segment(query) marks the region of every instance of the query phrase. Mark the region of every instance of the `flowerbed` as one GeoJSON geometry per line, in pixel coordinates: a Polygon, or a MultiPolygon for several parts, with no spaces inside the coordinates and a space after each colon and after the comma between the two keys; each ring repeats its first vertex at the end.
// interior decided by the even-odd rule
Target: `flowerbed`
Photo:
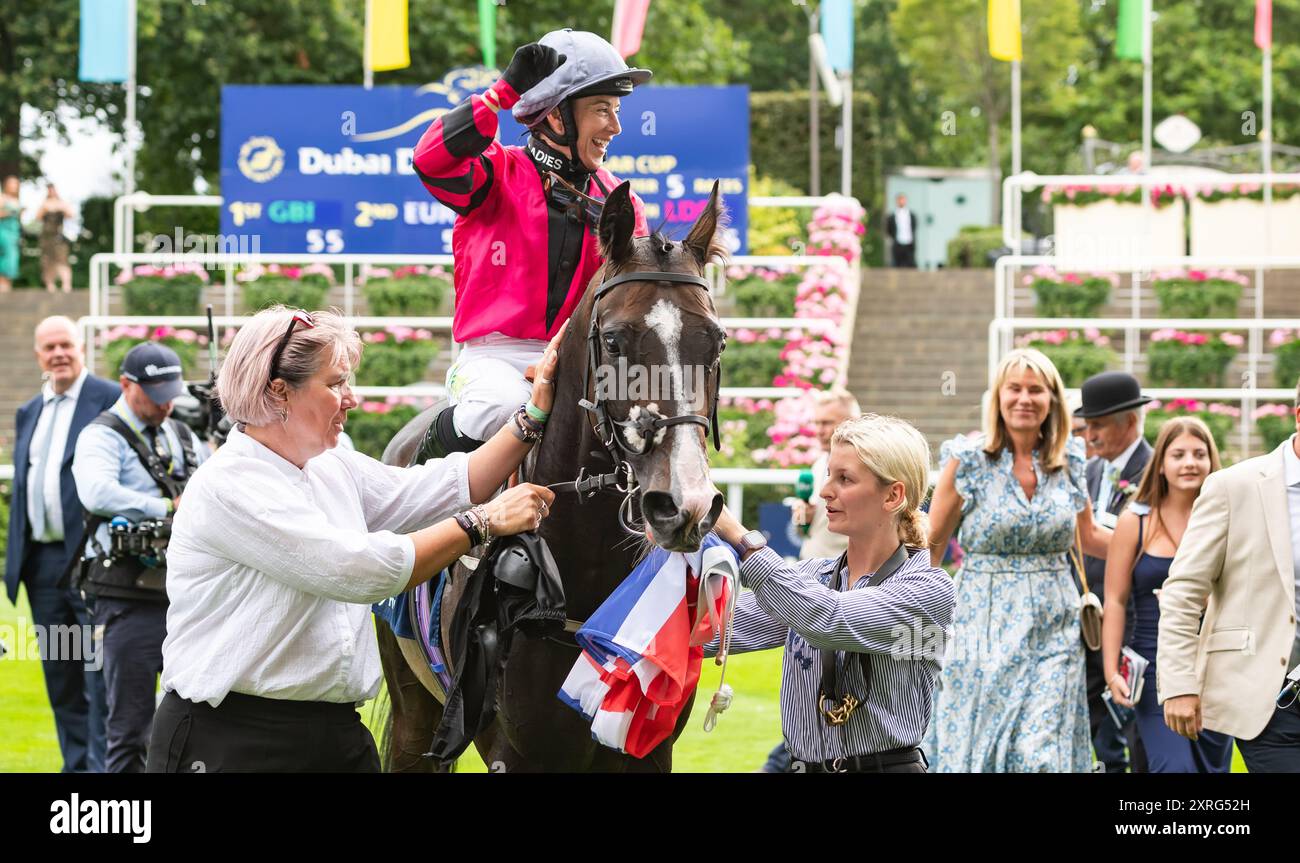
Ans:
{"type": "Polygon", "coordinates": [[[369,400],[361,402],[356,409],[350,412],[344,429],[351,438],[356,449],[377,459],[381,458],[386,446],[404,425],[434,402],[432,398],[405,397],[391,397],[385,400],[369,400]]]}
{"type": "Polygon", "coordinates": [[[243,284],[243,301],[248,312],[253,313],[277,304],[312,311],[321,309],[334,279],[333,269],[325,264],[312,264],[305,267],[251,264],[236,274],[236,280],[243,284]]]}
{"type": "Polygon", "coordinates": [[[756,267],[745,265],[735,265],[727,268],[726,273],[729,288],[733,295],[738,315],[750,316],[790,317],[794,315],[796,295],[801,279],[800,273],[771,267],[756,267]]]}
{"type": "Polygon", "coordinates": [[[1184,331],[1166,328],[1152,332],[1147,350],[1149,383],[1154,386],[1187,387],[1223,387],[1226,369],[1244,343],[1244,338],[1238,334],[1228,332],[1212,334],[1184,331]]]}
{"type": "Polygon", "coordinates": [[[1274,358],[1274,376],[1276,385],[1280,388],[1291,389],[1296,387],[1300,381],[1300,331],[1289,329],[1276,329],[1270,335],[1269,342],[1274,358]]]}
{"type": "Polygon", "coordinates": [[[121,288],[126,314],[130,316],[169,316],[198,314],[203,287],[209,282],[209,276],[203,268],[195,264],[179,263],[162,267],[140,265],[120,273],[115,281],[121,288]]]}
{"type": "Polygon", "coordinates": [[[421,382],[443,344],[429,330],[393,325],[380,330],[364,333],[362,337],[365,347],[356,374],[357,384],[365,386],[401,386],[421,382]]]}
{"type": "Polygon", "coordinates": [[[1261,437],[1266,451],[1274,450],[1296,432],[1296,425],[1294,407],[1289,404],[1273,403],[1258,406],[1252,414],[1252,418],[1261,437]]]}
{"type": "Polygon", "coordinates": [[[1231,270],[1193,270],[1162,271],[1153,276],[1152,285],[1158,299],[1162,315],[1166,317],[1201,318],[1230,318],[1236,316],[1242,289],[1250,281],[1245,275],[1231,270]]]}
{"type": "Polygon", "coordinates": [[[452,288],[451,275],[442,267],[407,266],[394,268],[368,267],[361,272],[364,282],[363,291],[370,314],[376,316],[432,316],[440,313],[452,288]]]}
{"type": "Polygon", "coordinates": [[[1029,332],[1016,339],[1016,346],[1037,348],[1053,362],[1067,387],[1074,388],[1081,386],[1084,380],[1117,365],[1120,358],[1110,346],[1110,339],[1092,327],[1082,331],[1065,329],[1029,332]]]}
{"type": "Polygon", "coordinates": [[[1118,286],[1119,278],[1115,273],[1062,273],[1049,266],[1038,266],[1022,280],[1024,284],[1033,288],[1037,299],[1037,312],[1039,317],[1094,317],[1110,298],[1112,289],[1118,286]]]}
{"type": "Polygon", "coordinates": [[[99,337],[97,343],[103,352],[102,370],[107,377],[114,380],[119,376],[122,359],[129,350],[136,345],[148,341],[158,342],[174,350],[180,358],[185,377],[192,379],[197,377],[197,361],[199,346],[207,344],[207,337],[189,329],[178,329],[167,326],[152,327],[144,325],[114,327],[105,331],[99,337]]]}
{"type": "Polygon", "coordinates": [[[1176,417],[1195,416],[1203,420],[1209,428],[1221,454],[1225,451],[1228,438],[1241,419],[1241,409],[1235,406],[1222,403],[1208,403],[1193,399],[1176,399],[1169,402],[1154,401],[1149,404],[1145,421],[1144,434],[1148,442],[1154,445],[1160,430],[1164,423],[1176,417]]]}

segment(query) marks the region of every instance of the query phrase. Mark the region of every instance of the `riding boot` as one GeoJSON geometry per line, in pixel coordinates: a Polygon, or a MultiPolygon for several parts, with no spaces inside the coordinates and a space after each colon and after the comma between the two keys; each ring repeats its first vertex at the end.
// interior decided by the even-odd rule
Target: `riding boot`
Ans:
{"type": "Polygon", "coordinates": [[[440,411],[428,427],[412,464],[421,464],[431,459],[443,458],[453,452],[472,452],[482,445],[483,441],[458,434],[455,430],[453,422],[454,405],[448,405],[440,411]]]}

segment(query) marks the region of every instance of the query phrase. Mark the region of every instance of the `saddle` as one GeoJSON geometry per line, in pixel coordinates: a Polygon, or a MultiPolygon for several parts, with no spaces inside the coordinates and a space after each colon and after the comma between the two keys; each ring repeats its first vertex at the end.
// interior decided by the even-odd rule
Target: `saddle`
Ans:
{"type": "Polygon", "coordinates": [[[444,765],[455,761],[478,735],[492,723],[497,710],[498,683],[516,631],[534,639],[561,636],[566,626],[564,593],[558,567],[543,537],[529,533],[493,539],[487,554],[475,569],[459,568],[451,580],[460,582],[454,595],[444,588],[440,605],[443,653],[454,678],[444,697],[442,719],[432,741],[430,755],[444,765]]]}

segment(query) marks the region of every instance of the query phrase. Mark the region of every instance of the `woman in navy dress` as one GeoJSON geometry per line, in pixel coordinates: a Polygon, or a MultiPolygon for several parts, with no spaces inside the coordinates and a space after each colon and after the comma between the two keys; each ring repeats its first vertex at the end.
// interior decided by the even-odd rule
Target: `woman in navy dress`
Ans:
{"type": "Polygon", "coordinates": [[[1132,504],[1120,515],[1107,559],[1103,629],[1103,667],[1114,702],[1131,707],[1131,691],[1119,673],[1119,660],[1125,637],[1127,603],[1132,595],[1136,621],[1128,645],[1149,661],[1136,709],[1138,729],[1152,773],[1227,773],[1230,769],[1233,738],[1204,729],[1194,742],[1167,728],[1156,691],[1156,653],[1159,622],[1159,594],[1188,523],[1194,503],[1208,474],[1220,468],[1218,451],[1210,430],[1200,418],[1188,417],[1169,420],[1161,429],[1153,453],[1132,504]]]}

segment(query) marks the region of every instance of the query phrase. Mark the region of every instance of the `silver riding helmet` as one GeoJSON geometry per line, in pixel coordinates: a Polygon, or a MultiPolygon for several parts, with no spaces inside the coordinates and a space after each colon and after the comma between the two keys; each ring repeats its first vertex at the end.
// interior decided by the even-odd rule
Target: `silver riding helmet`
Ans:
{"type": "Polygon", "coordinates": [[[635,87],[648,81],[652,75],[651,70],[629,67],[610,43],[595,33],[566,29],[549,32],[538,42],[555,50],[567,58],[553,73],[523,94],[512,110],[514,118],[523,125],[531,129],[568,99],[592,95],[629,95],[635,87]]]}

